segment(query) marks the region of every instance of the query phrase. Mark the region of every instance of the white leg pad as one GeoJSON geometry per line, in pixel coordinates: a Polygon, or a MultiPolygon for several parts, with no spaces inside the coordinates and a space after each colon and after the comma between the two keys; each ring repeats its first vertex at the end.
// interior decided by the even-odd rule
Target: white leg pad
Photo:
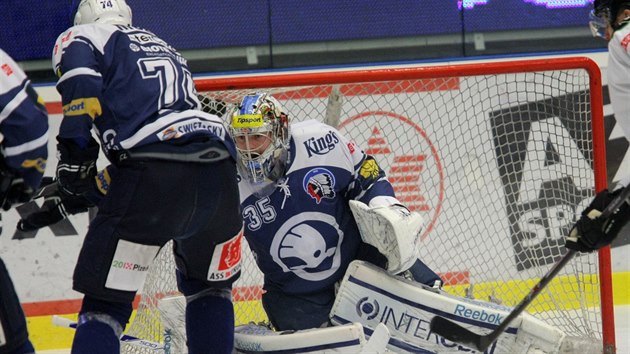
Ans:
{"type": "Polygon", "coordinates": [[[159,300],[158,307],[160,313],[160,317],[162,321],[165,352],[176,353],[187,353],[187,347],[186,343],[187,339],[186,334],[185,313],[186,309],[186,298],[182,295],[165,297],[159,300]]]}
{"type": "MultiPolygon", "coordinates": [[[[276,332],[262,326],[254,325],[246,325],[235,327],[235,353],[243,351],[270,352],[281,351],[285,353],[319,353],[323,350],[327,353],[366,353],[381,354],[390,353],[386,348],[389,338],[389,330],[383,325],[377,327],[370,339],[366,340],[363,330],[363,326],[357,323],[335,327],[319,328],[293,332],[276,332]]],[[[164,329],[164,348],[172,353],[186,353],[185,309],[186,303],[185,296],[170,296],[159,300],[158,306],[164,329]]]]}
{"type": "Polygon", "coordinates": [[[382,327],[374,341],[367,341],[364,335],[362,326],[357,323],[350,323],[341,326],[337,326],[296,331],[275,332],[265,327],[254,325],[238,326],[235,330],[235,352],[240,353],[253,351],[258,353],[271,352],[294,353],[369,353],[386,353],[385,346],[389,338],[387,329],[382,327]]]}
{"type": "MultiPolygon", "coordinates": [[[[339,289],[330,317],[334,325],[360,322],[365,328],[366,335],[370,333],[381,323],[387,326],[391,335],[388,348],[397,353],[455,353],[470,352],[470,349],[442,338],[431,332],[429,325],[432,318],[437,315],[453,320],[476,333],[487,334],[509,314],[511,308],[490,303],[454,296],[399,277],[393,277],[381,269],[366,262],[354,261],[350,265],[339,289]]],[[[487,353],[558,353],[566,336],[564,332],[541,321],[528,314],[524,313],[513,321],[504,334],[488,349],[487,353]]]]}

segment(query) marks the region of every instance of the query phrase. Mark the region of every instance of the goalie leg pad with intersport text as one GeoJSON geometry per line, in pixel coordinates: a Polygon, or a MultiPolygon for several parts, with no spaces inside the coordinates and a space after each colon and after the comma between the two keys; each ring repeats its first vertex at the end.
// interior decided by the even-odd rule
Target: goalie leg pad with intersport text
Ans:
{"type": "Polygon", "coordinates": [[[330,353],[359,354],[367,353],[378,354],[392,353],[385,348],[389,338],[389,330],[383,325],[378,326],[370,339],[366,340],[361,323],[350,323],[345,325],[294,331],[286,331],[276,332],[262,326],[252,325],[239,326],[235,330],[235,340],[234,345],[236,353],[285,353],[289,354],[308,353],[330,353]]]}
{"type": "MultiPolygon", "coordinates": [[[[366,262],[354,261],[350,265],[340,287],[330,315],[332,324],[337,325],[359,322],[363,325],[367,334],[380,323],[387,325],[391,336],[388,348],[398,353],[454,353],[471,352],[472,350],[459,344],[449,341],[431,332],[429,325],[433,317],[438,315],[457,322],[477,333],[489,332],[499,324],[510,312],[512,308],[456,296],[398,277],[393,277],[381,269],[366,262]]],[[[525,313],[515,319],[502,336],[486,350],[487,354],[510,353],[558,353],[566,335],[561,331],[525,313]]]]}

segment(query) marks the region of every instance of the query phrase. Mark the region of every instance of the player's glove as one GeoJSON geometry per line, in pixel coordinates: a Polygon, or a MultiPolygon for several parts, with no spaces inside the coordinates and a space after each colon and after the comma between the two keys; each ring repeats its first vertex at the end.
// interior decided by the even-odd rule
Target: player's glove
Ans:
{"type": "Polygon", "coordinates": [[[23,203],[29,201],[34,192],[34,190],[24,182],[23,178],[16,176],[8,167],[2,155],[0,155],[0,207],[7,212],[14,204],[23,203]]]}
{"type": "Polygon", "coordinates": [[[572,229],[564,244],[567,248],[582,252],[592,252],[611,243],[618,234],[621,229],[630,218],[630,207],[627,202],[623,203],[616,212],[606,219],[600,217],[603,211],[616,196],[620,194],[622,189],[610,192],[606,190],[599,192],[589,206],[583,211],[581,216],[572,229]]]}
{"type": "Polygon", "coordinates": [[[1,184],[3,189],[0,193],[2,198],[0,202],[3,210],[7,211],[15,204],[25,203],[30,200],[34,192],[32,188],[26,184],[22,178],[15,178],[11,176],[4,175],[0,177],[2,180],[1,184]]]}
{"type": "Polygon", "coordinates": [[[76,196],[83,195],[93,190],[94,178],[97,174],[96,163],[99,151],[99,145],[92,137],[86,149],[82,149],[70,139],[57,138],[58,160],[59,160],[56,171],[56,175],[60,192],[76,196]]]}
{"type": "Polygon", "coordinates": [[[88,208],[95,205],[83,196],[75,196],[64,193],[59,190],[57,181],[50,177],[44,177],[41,184],[41,187],[34,199],[44,197],[44,202],[40,210],[30,214],[19,221],[16,228],[21,231],[33,231],[56,223],[66,218],[70,215],[88,211],[88,208]]]}

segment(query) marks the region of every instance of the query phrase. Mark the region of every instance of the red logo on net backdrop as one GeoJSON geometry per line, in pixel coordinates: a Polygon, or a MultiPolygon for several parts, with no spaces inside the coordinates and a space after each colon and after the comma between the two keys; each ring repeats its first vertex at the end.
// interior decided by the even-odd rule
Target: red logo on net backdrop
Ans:
{"type": "Polygon", "coordinates": [[[392,112],[382,111],[368,111],[351,117],[345,120],[339,125],[339,129],[345,134],[353,139],[358,146],[364,149],[366,153],[373,156],[384,171],[395,190],[397,198],[411,210],[419,212],[425,217],[426,223],[420,239],[424,240],[434,227],[442,206],[444,195],[444,173],[438,152],[425,131],[417,124],[407,117],[392,112]]]}

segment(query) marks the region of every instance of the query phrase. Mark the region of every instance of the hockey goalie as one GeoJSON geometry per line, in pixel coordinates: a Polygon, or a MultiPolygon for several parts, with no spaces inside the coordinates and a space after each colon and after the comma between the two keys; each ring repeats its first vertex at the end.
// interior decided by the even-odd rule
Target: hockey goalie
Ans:
{"type": "MultiPolygon", "coordinates": [[[[273,353],[278,352],[291,353],[470,353],[474,350],[441,337],[431,332],[429,325],[433,317],[446,315],[464,324],[473,331],[482,332],[497,326],[510,313],[511,308],[491,303],[450,295],[439,289],[428,287],[400,276],[392,276],[382,269],[363,261],[353,261],[350,266],[339,288],[330,317],[331,326],[297,331],[274,331],[263,325],[250,324],[236,327],[235,336],[235,353],[273,353]]],[[[567,353],[583,350],[588,353],[602,351],[596,344],[567,337],[563,332],[543,322],[525,312],[515,319],[500,338],[487,349],[485,353],[567,353]]],[[[170,334],[169,342],[176,352],[184,352],[185,334],[183,312],[186,300],[180,296],[162,299],[159,306],[165,330],[170,334]]]]}
{"type": "MultiPolygon", "coordinates": [[[[264,325],[249,324],[235,328],[235,349],[237,353],[265,352],[308,353],[463,353],[476,351],[465,346],[446,339],[431,332],[430,323],[435,316],[445,316],[466,325],[468,329],[477,332],[488,331],[503,322],[512,309],[501,305],[450,295],[437,287],[432,287],[413,281],[402,275],[394,275],[388,271],[364,261],[354,261],[349,266],[339,286],[330,314],[328,327],[289,331],[275,331],[264,325]]],[[[505,332],[484,352],[489,353],[557,353],[573,352],[579,348],[588,352],[597,352],[597,345],[567,337],[563,332],[525,313],[513,320],[505,332]]],[[[396,254],[400,245],[397,241],[400,235],[410,231],[404,221],[391,214],[375,213],[364,205],[351,203],[354,216],[358,220],[364,240],[388,239],[389,254],[396,254]]],[[[183,317],[185,302],[184,297],[171,297],[161,300],[159,307],[165,330],[170,334],[170,342],[177,352],[184,350],[185,336],[183,317]]],[[[379,245],[374,241],[370,241],[385,252],[385,245],[379,245]]]]}
{"type": "MultiPolygon", "coordinates": [[[[508,307],[449,294],[440,289],[439,284],[433,287],[414,281],[403,274],[396,275],[367,261],[352,261],[338,288],[327,327],[290,331],[275,331],[264,325],[249,324],[235,328],[235,349],[237,353],[265,352],[304,353],[465,353],[476,351],[431,332],[430,325],[432,319],[437,316],[444,316],[463,324],[471,331],[480,332],[488,331],[502,323],[512,310],[508,307]]],[[[496,353],[567,353],[583,350],[588,353],[602,351],[598,344],[574,338],[569,338],[561,331],[524,312],[514,319],[506,330],[484,353],[496,353]]],[[[353,213],[359,224],[363,239],[373,243],[376,247],[392,255],[403,251],[398,249],[401,245],[397,240],[402,234],[410,231],[404,220],[388,213],[375,213],[363,205],[351,203],[353,213]],[[387,244],[378,245],[376,240],[388,239],[387,244]]],[[[172,334],[170,342],[182,349],[185,339],[183,316],[185,301],[182,296],[162,299],[159,306],[165,329],[172,334]]]]}
{"type": "MultiPolygon", "coordinates": [[[[377,161],[332,127],[312,120],[289,125],[288,114],[274,97],[265,93],[245,95],[239,104],[230,109],[230,131],[239,153],[239,186],[246,238],[265,277],[262,303],[272,326],[247,325],[236,328],[234,348],[238,352],[275,352],[296,353],[317,352],[366,353],[471,352],[468,348],[430,333],[429,326],[432,316],[448,314],[482,330],[495,325],[509,312],[508,308],[448,295],[440,290],[440,277],[419,260],[416,241],[422,226],[422,217],[399,202],[377,161]]],[[[565,334],[523,314],[489,350],[493,353],[559,352],[565,334]]],[[[184,297],[164,298],[159,305],[170,348],[171,353],[185,353],[186,327],[184,316],[187,301],[184,297]]],[[[24,231],[33,230],[59,220],[76,209],[54,194],[48,196],[41,211],[22,220],[18,228],[24,231]]],[[[213,114],[223,115],[227,110],[222,106],[214,110],[213,114]]]]}

